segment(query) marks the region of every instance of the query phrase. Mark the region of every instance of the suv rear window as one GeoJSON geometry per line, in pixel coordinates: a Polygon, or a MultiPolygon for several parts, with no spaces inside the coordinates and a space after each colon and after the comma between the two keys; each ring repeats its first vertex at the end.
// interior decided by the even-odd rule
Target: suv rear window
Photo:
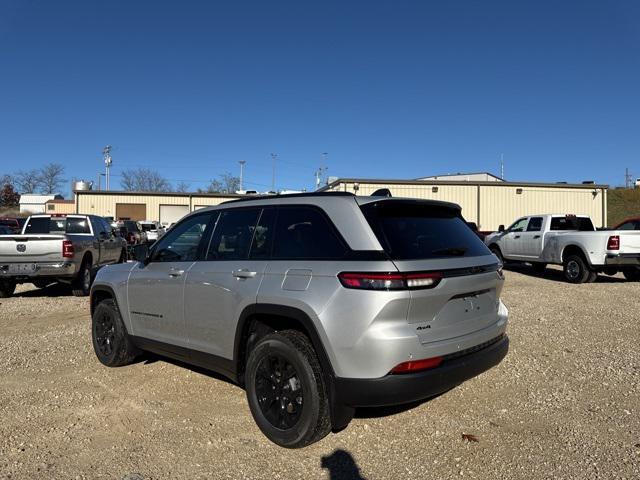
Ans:
{"type": "Polygon", "coordinates": [[[87,234],[91,233],[87,217],[35,217],[30,219],[25,229],[25,234],[87,234]]]}
{"type": "Polygon", "coordinates": [[[586,231],[594,231],[595,229],[590,218],[586,217],[567,216],[565,217],[554,217],[551,219],[550,230],[555,231],[567,230],[586,231]]]}
{"type": "Polygon", "coordinates": [[[489,255],[490,251],[465,222],[457,210],[444,206],[398,201],[385,201],[363,205],[361,208],[368,222],[385,250],[392,259],[425,259],[455,257],[468,257],[489,255]]]}

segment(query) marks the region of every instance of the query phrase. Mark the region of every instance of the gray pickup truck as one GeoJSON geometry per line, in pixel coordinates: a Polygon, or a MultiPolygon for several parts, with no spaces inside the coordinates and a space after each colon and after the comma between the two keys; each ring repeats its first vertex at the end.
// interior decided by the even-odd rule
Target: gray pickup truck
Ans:
{"type": "Polygon", "coordinates": [[[14,292],[17,284],[30,283],[41,289],[54,282],[68,283],[72,286],[73,294],[77,296],[85,296],[89,294],[93,277],[99,268],[108,264],[120,263],[126,260],[126,241],[115,234],[107,221],[101,217],[92,215],[32,215],[26,222],[20,234],[0,235],[0,298],[10,297],[14,292]]]}

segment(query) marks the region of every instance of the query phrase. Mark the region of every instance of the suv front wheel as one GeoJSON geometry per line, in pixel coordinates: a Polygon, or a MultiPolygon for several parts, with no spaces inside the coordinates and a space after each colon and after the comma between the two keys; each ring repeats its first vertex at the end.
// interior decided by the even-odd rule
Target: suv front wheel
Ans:
{"type": "Polygon", "coordinates": [[[271,441],[285,448],[301,448],[318,441],[328,434],[331,428],[329,405],[320,365],[316,354],[308,338],[300,332],[293,330],[286,330],[280,332],[269,334],[259,340],[249,355],[246,368],[245,380],[248,402],[254,419],[261,430],[271,441]]]}

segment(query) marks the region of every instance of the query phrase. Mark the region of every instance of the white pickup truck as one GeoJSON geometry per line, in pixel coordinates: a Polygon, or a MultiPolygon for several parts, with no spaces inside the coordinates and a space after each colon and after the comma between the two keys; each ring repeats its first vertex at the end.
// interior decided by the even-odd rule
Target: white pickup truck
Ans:
{"type": "Polygon", "coordinates": [[[596,231],[589,216],[571,215],[544,214],[523,217],[517,220],[507,229],[500,225],[499,232],[488,235],[485,239],[485,243],[500,260],[527,262],[539,271],[543,271],[547,264],[563,265],[565,279],[572,283],[594,282],[599,272],[611,275],[622,272],[627,280],[634,281],[640,280],[640,231],[610,230],[596,231]]]}

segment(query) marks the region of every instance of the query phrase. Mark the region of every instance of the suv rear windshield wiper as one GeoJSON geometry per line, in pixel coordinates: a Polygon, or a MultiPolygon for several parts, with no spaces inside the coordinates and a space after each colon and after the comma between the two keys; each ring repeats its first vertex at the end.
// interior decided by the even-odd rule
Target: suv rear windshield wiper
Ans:
{"type": "Polygon", "coordinates": [[[434,250],[433,249],[431,253],[435,255],[459,256],[464,256],[469,247],[448,247],[444,248],[434,250]]]}

